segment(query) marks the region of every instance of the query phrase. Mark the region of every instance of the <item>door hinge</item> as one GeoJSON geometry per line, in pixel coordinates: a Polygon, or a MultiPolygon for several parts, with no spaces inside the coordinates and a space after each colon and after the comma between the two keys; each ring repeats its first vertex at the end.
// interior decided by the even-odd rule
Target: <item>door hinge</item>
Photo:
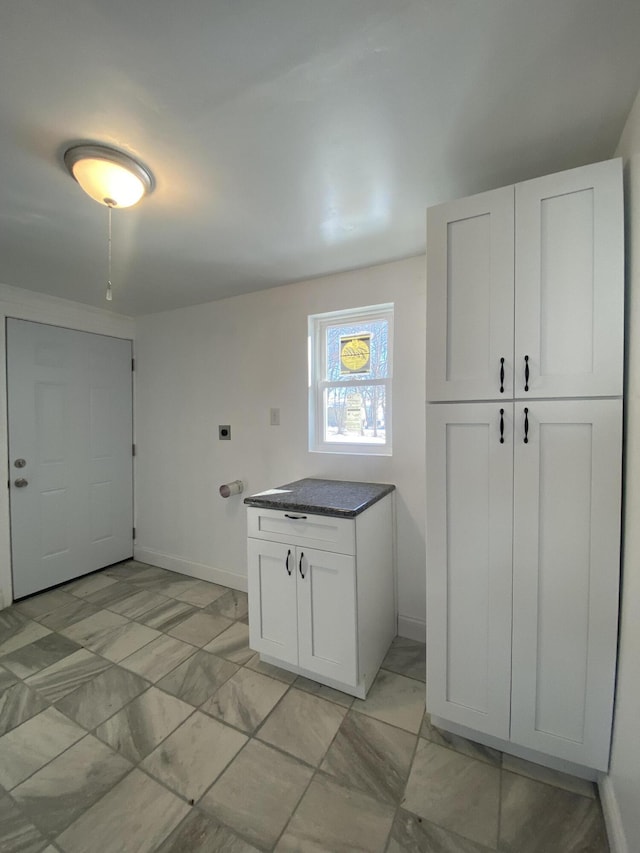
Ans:
{"type": "Polygon", "coordinates": [[[132,444],[132,456],[136,456],[136,443],[132,444]]]}
{"type": "Polygon", "coordinates": [[[131,361],[131,368],[132,372],[135,371],[135,358],[132,358],[131,361]]]}
{"type": "Polygon", "coordinates": [[[132,529],[132,537],[134,541],[136,538],[136,529],[134,526],[132,529]]]}

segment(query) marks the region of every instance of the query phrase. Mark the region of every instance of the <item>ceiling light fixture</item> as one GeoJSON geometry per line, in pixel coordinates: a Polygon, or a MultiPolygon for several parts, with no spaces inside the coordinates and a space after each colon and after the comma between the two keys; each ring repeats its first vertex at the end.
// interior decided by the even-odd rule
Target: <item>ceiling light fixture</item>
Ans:
{"type": "Polygon", "coordinates": [[[133,206],[145,195],[151,193],[154,187],[153,175],[145,166],[125,153],[111,147],[93,144],[71,146],[64,154],[64,162],[70,174],[90,197],[108,208],[108,278],[106,299],[112,302],[111,269],[111,210],[115,207],[124,208],[133,206]]]}

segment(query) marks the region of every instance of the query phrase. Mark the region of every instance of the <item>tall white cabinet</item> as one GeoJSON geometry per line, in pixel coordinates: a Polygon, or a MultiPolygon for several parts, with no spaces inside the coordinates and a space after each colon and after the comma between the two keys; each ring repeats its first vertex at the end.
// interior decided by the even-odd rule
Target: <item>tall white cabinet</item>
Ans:
{"type": "Polygon", "coordinates": [[[619,159],[565,172],[439,206],[428,211],[427,394],[427,707],[442,725],[452,724],[498,740],[498,745],[603,771],[608,764],[616,658],[619,559],[622,420],[623,288],[622,173],[619,159]]]}

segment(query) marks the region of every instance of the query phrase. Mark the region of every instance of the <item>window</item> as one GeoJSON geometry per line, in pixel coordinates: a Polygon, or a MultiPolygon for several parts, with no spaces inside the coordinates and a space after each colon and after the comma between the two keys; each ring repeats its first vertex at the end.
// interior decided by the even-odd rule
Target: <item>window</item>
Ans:
{"type": "Polygon", "coordinates": [[[309,449],[313,451],[391,455],[391,407],[393,304],[386,304],[345,311],[309,316],[309,449]]]}

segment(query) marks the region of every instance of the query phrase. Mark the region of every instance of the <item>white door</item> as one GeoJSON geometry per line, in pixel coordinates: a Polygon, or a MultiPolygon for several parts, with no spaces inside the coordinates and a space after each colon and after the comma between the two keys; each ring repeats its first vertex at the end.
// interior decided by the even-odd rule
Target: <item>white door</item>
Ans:
{"type": "Polygon", "coordinates": [[[433,714],[497,737],[508,739],[510,710],[513,438],[512,403],[502,406],[498,403],[458,403],[427,405],[427,708],[433,714]]]}
{"type": "Polygon", "coordinates": [[[299,663],[300,667],[347,684],[356,685],[358,680],[357,665],[357,621],[355,566],[355,557],[312,549],[298,548],[296,556],[298,616],[299,663]]]}
{"type": "Polygon", "coordinates": [[[256,651],[294,665],[298,664],[298,656],[295,546],[248,538],[248,576],[250,647],[256,651]]]}
{"type": "Polygon", "coordinates": [[[617,396],[622,394],[623,305],[624,273],[622,170],[620,160],[613,160],[525,182],[516,186],[515,397],[538,397],[617,396]],[[529,379],[524,375],[528,365],[529,379]]]}
{"type": "Polygon", "coordinates": [[[429,208],[427,217],[427,401],[481,400],[511,398],[513,391],[514,216],[514,187],[507,187],[429,208]]]}
{"type": "Polygon", "coordinates": [[[513,640],[512,711],[512,742],[589,767],[607,770],[616,658],[620,525],[622,404],[620,400],[570,401],[533,401],[528,405],[515,403],[513,640]],[[528,441],[524,444],[526,416],[528,441]]]}
{"type": "Polygon", "coordinates": [[[24,321],[7,319],[7,366],[12,564],[14,599],[24,596],[133,556],[132,462],[132,394],[130,341],[24,321]]]}

